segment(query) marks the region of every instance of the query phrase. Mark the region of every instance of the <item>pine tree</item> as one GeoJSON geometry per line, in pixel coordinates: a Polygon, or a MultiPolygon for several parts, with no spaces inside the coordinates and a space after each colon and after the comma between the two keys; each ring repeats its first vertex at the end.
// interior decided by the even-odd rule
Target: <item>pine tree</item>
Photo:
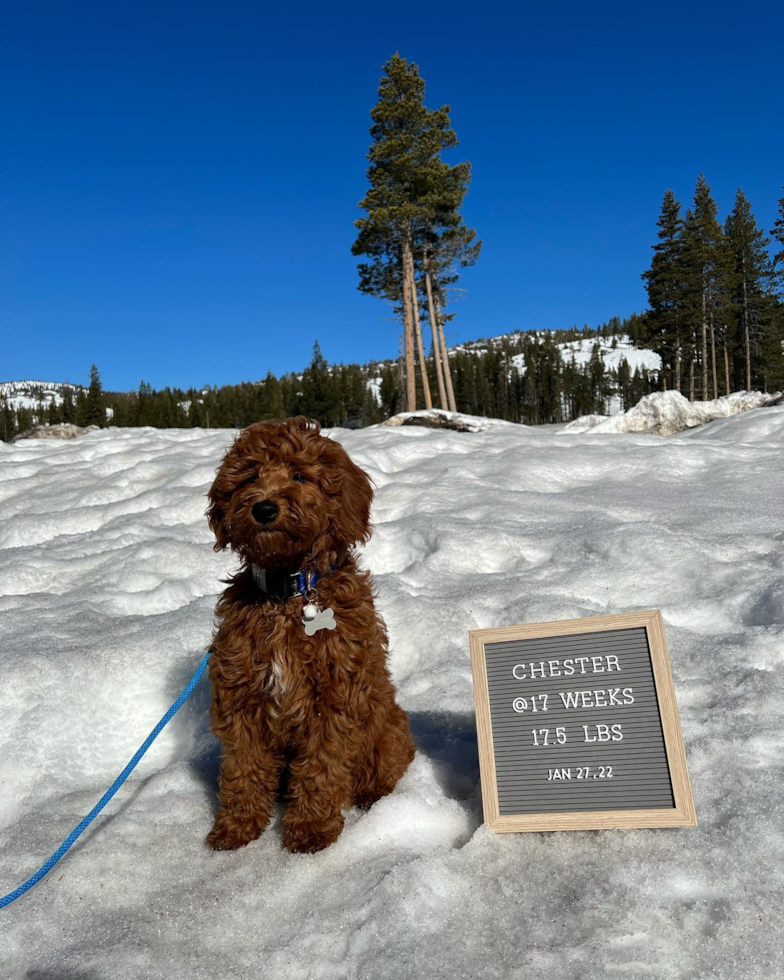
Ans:
{"type": "Polygon", "coordinates": [[[96,365],[92,363],[90,371],[90,381],[84,411],[84,425],[94,425],[102,427],[106,425],[106,413],[100,377],[96,365]]]}
{"type": "Polygon", "coordinates": [[[299,412],[311,418],[317,419],[323,426],[333,426],[342,421],[340,417],[339,394],[328,365],[317,340],[314,344],[312,362],[303,372],[299,412]]]}
{"type": "Polygon", "coordinates": [[[750,204],[742,191],[738,189],[733,210],[726,220],[725,231],[732,262],[732,301],[736,314],[735,318],[743,349],[745,386],[746,390],[752,390],[752,365],[757,376],[762,376],[762,366],[759,362],[764,345],[767,321],[772,311],[770,303],[774,276],[773,267],[768,250],[770,241],[757,226],[750,204]]]}
{"type": "Polygon", "coordinates": [[[772,388],[779,390],[784,388],[784,196],[779,199],[779,214],[770,233],[781,248],[774,256],[774,273],[773,286],[780,294],[779,300],[774,302],[765,354],[765,361],[770,364],[770,381],[772,388]]]}
{"type": "MultiPolygon", "coordinates": [[[[709,398],[709,356],[708,339],[710,327],[722,302],[724,256],[723,231],[717,219],[718,210],[704,175],[700,174],[696,185],[693,208],[687,212],[683,230],[686,301],[685,305],[690,327],[688,339],[691,347],[691,369],[698,359],[701,369],[701,390],[703,399],[709,398]]],[[[714,370],[714,396],[718,396],[717,383],[714,370]]],[[[694,395],[690,384],[690,398],[694,395]]],[[[715,353],[715,336],[712,348],[715,353]]]]}
{"type": "Polygon", "coordinates": [[[459,203],[461,182],[465,181],[467,172],[465,163],[451,168],[440,159],[441,152],[457,145],[457,139],[451,127],[448,105],[433,111],[424,106],[425,85],[417,66],[396,54],[385,65],[379,88],[379,101],[371,112],[373,124],[370,130],[373,141],[368,154],[370,165],[367,174],[370,188],[360,205],[368,214],[354,223],[360,232],[352,249],[354,256],[368,256],[370,261],[359,264],[360,291],[392,301],[403,314],[406,405],[408,410],[416,409],[415,349],[419,353],[420,377],[426,397],[429,386],[420,329],[417,323],[420,300],[416,289],[415,250],[424,232],[459,203]]]}
{"type": "Polygon", "coordinates": [[[63,399],[61,409],[61,415],[63,423],[75,423],[76,415],[72,389],[70,387],[66,387],[63,392],[63,399]]]}
{"type": "Polygon", "coordinates": [[[775,221],[771,233],[776,241],[782,246],[781,250],[774,254],[774,260],[777,284],[784,293],[784,195],[779,200],[779,216],[775,221]]]}
{"type": "Polygon", "coordinates": [[[12,442],[17,429],[17,424],[16,413],[13,408],[8,402],[4,395],[0,404],[0,415],[2,418],[2,424],[0,427],[0,439],[5,442],[12,442]]]}
{"type": "Polygon", "coordinates": [[[271,418],[282,419],[285,415],[282,386],[278,379],[269,371],[262,386],[263,398],[263,409],[260,418],[271,418]]]}
{"type": "Polygon", "coordinates": [[[618,375],[617,379],[618,385],[618,391],[621,401],[621,406],[624,411],[631,407],[631,371],[627,360],[624,358],[620,363],[618,370],[618,375]]]}
{"type": "Polygon", "coordinates": [[[397,371],[390,365],[386,365],[381,373],[381,378],[379,386],[379,398],[383,415],[388,418],[401,410],[402,394],[398,381],[398,376],[397,371]]]}
{"type": "Polygon", "coordinates": [[[670,374],[672,387],[680,391],[683,336],[684,302],[685,295],[683,245],[683,222],[680,216],[680,204],[668,188],[663,199],[660,216],[657,222],[659,242],[653,246],[654,254],[650,269],[643,274],[649,300],[650,312],[646,318],[647,335],[645,341],[662,357],[662,371],[670,374]]]}
{"type": "Polygon", "coordinates": [[[75,423],[80,426],[84,426],[88,424],[86,418],[86,406],[87,404],[85,391],[82,387],[77,390],[74,408],[74,413],[75,423]]]}
{"type": "Polygon", "coordinates": [[[137,394],[137,401],[134,424],[137,426],[155,426],[158,414],[155,407],[155,399],[153,390],[151,384],[141,380],[137,394]]]}

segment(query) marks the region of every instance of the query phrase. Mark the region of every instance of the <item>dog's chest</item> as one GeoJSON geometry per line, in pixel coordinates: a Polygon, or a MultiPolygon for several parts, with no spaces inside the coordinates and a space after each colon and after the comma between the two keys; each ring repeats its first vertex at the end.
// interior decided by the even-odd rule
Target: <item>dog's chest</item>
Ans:
{"type": "Polygon", "coordinates": [[[297,622],[291,629],[277,632],[277,636],[271,641],[264,642],[257,647],[255,659],[256,665],[257,692],[273,707],[277,715],[298,715],[315,702],[319,688],[323,687],[328,669],[325,658],[314,651],[313,646],[305,637],[301,623],[297,622]]]}
{"type": "Polygon", "coordinates": [[[266,676],[263,684],[264,692],[279,708],[286,708],[287,696],[292,695],[298,677],[287,651],[270,649],[267,653],[266,662],[266,676]]]}

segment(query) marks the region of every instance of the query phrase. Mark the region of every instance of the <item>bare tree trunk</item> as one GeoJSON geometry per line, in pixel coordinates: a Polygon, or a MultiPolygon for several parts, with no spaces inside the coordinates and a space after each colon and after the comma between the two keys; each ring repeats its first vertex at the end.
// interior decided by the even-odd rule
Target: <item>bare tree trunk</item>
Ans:
{"type": "Polygon", "coordinates": [[[448,410],[448,406],[441,358],[439,338],[434,306],[430,273],[426,270],[425,275],[426,288],[428,301],[428,309],[433,341],[433,351],[439,394],[440,408],[448,410]]]}
{"type": "Polygon", "coordinates": [[[710,324],[711,350],[712,370],[713,397],[718,399],[719,395],[718,390],[717,372],[716,351],[714,325],[713,313],[711,311],[710,324]]]}
{"type": "Polygon", "coordinates": [[[706,294],[703,288],[702,297],[702,359],[701,363],[702,371],[702,399],[706,400],[708,396],[708,363],[707,340],[707,321],[706,294]]]}
{"type": "Polygon", "coordinates": [[[433,409],[432,401],[423,344],[419,312],[419,303],[416,286],[415,272],[412,254],[409,250],[410,294],[411,299],[415,334],[426,409],[433,409]]]}
{"type": "Polygon", "coordinates": [[[694,383],[695,379],[694,362],[693,357],[690,363],[690,386],[689,399],[692,403],[694,400],[694,383]]]}
{"type": "Polygon", "coordinates": [[[748,306],[747,285],[745,271],[745,255],[743,261],[742,283],[743,289],[743,311],[745,342],[746,374],[746,390],[751,391],[751,370],[750,347],[749,313],[748,306]]]}
{"type": "Polygon", "coordinates": [[[436,296],[435,302],[436,310],[436,320],[437,324],[442,357],[447,398],[450,411],[455,412],[457,411],[448,353],[446,345],[441,314],[440,302],[436,296]]]}
{"type": "Polygon", "coordinates": [[[729,363],[727,346],[725,341],[723,348],[724,360],[725,376],[725,380],[726,394],[729,395],[730,393],[730,382],[729,363]]]}
{"type": "Polygon", "coordinates": [[[409,276],[411,246],[409,238],[403,238],[401,262],[402,266],[404,337],[405,378],[406,390],[406,411],[416,411],[416,390],[414,352],[414,331],[412,315],[411,286],[409,276]]]}
{"type": "Polygon", "coordinates": [[[675,359],[675,388],[679,393],[681,389],[681,354],[680,341],[678,341],[676,346],[675,359]]]}

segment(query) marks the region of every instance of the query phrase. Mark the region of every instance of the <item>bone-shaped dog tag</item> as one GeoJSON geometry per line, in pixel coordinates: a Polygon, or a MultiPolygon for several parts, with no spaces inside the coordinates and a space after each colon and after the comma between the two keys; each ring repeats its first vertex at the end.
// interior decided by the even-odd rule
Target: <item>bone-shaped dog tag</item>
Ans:
{"type": "Polygon", "coordinates": [[[317,612],[315,616],[308,621],[303,620],[306,636],[312,636],[318,631],[322,629],[327,629],[332,630],[336,628],[336,624],[333,611],[330,607],[324,610],[317,612]]]}

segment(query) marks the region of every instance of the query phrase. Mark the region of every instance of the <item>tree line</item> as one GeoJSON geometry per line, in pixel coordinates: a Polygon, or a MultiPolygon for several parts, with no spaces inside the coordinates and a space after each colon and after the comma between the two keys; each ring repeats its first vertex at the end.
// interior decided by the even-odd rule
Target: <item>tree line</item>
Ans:
{"type": "Polygon", "coordinates": [[[779,216],[771,233],[783,249],[772,256],[769,251],[771,241],[757,223],[746,195],[738,189],[732,211],[722,224],[705,176],[698,176],[692,206],[684,214],[671,189],[665,193],[658,222],[658,235],[650,268],[643,274],[650,308],[644,319],[643,342],[660,354],[663,363],[662,384],[695,398],[708,399],[740,389],[774,390],[784,386],[784,310],[779,293],[784,289],[784,196],[779,201],[779,216]]]}
{"type": "MultiPolygon", "coordinates": [[[[90,386],[86,389],[65,387],[59,403],[40,397],[35,407],[14,409],[8,399],[0,399],[1,437],[7,441],[38,423],[113,426],[240,428],[259,420],[303,414],[319,420],[324,426],[361,427],[383,421],[406,408],[399,362],[390,360],[365,364],[328,364],[317,342],[310,364],[301,372],[276,376],[270,373],[261,381],[195,389],[165,388],[157,390],[143,380],[135,392],[104,392],[97,367],[92,365],[90,386]]],[[[619,407],[627,408],[658,385],[658,372],[638,368],[633,374],[624,360],[617,371],[606,369],[600,350],[601,345],[613,347],[623,335],[637,341],[644,329],[642,317],[635,315],[623,320],[617,317],[596,329],[587,328],[536,332],[523,332],[467,343],[448,352],[456,410],[531,424],[566,421],[583,414],[606,413],[611,399],[617,396],[619,407]],[[582,369],[558,345],[593,337],[594,347],[587,365],[582,369]]],[[[431,386],[438,385],[433,356],[424,362],[431,386]]],[[[422,379],[418,379],[417,393],[422,396],[422,379]]]]}

